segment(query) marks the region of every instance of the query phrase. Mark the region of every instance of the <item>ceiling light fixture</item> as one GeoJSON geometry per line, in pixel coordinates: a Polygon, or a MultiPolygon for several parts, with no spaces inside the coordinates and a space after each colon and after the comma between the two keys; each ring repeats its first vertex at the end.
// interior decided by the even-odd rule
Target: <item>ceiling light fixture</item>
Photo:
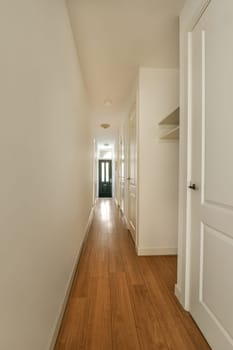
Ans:
{"type": "Polygon", "coordinates": [[[104,104],[106,107],[110,107],[112,105],[112,101],[107,99],[104,101],[104,104]]]}
{"type": "Polygon", "coordinates": [[[110,127],[110,124],[106,123],[104,123],[100,125],[102,128],[106,129],[110,127]]]}

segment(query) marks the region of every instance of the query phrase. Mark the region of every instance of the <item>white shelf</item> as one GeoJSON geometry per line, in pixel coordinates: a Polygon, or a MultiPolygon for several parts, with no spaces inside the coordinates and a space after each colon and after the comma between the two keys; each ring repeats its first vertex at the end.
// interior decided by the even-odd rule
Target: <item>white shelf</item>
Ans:
{"type": "Polygon", "coordinates": [[[179,125],[179,107],[177,108],[162,120],[159,123],[160,126],[167,125],[179,125]]]}
{"type": "Polygon", "coordinates": [[[163,140],[178,140],[179,138],[179,107],[177,107],[177,108],[162,120],[158,123],[160,130],[160,139],[163,140]]]}
{"type": "Polygon", "coordinates": [[[171,129],[160,137],[161,140],[175,140],[179,139],[179,126],[177,126],[171,129]]]}

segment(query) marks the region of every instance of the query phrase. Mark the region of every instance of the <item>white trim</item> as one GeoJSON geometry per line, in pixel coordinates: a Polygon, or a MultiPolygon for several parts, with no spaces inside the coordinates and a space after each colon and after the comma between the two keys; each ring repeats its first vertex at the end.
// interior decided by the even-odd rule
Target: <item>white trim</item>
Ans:
{"type": "MultiPolygon", "coordinates": [[[[187,81],[188,79],[187,86],[187,178],[186,187],[192,179],[191,177],[192,173],[192,35],[189,31],[187,38],[187,49],[188,53],[187,62],[187,81]]],[[[185,246],[186,251],[185,282],[185,289],[184,306],[186,310],[189,310],[190,288],[190,278],[191,268],[190,264],[191,248],[191,202],[190,191],[187,191],[186,200],[186,248],[185,246]]]]}
{"type": "Polygon", "coordinates": [[[177,299],[182,306],[183,304],[183,302],[181,290],[179,288],[177,284],[175,284],[174,292],[177,299]]]}
{"type": "Polygon", "coordinates": [[[193,31],[199,21],[207,8],[212,0],[204,0],[203,5],[202,3],[199,9],[198,7],[197,13],[194,17],[193,20],[192,27],[191,31],[193,31]]]}
{"type": "Polygon", "coordinates": [[[130,231],[130,225],[128,220],[125,214],[122,210],[123,209],[120,209],[122,213],[126,226],[129,231],[130,231]]]}
{"type": "MultiPolygon", "coordinates": [[[[132,239],[134,243],[135,244],[136,244],[135,239],[135,237],[133,235],[132,231],[129,229],[128,229],[130,233],[132,239]]],[[[136,245],[135,246],[135,251],[136,249],[136,245]]]]}
{"type": "Polygon", "coordinates": [[[118,208],[120,207],[120,203],[119,205],[118,201],[116,197],[114,199],[115,203],[118,208]]]}
{"type": "Polygon", "coordinates": [[[86,227],[84,231],[84,236],[77,253],[73,267],[68,281],[65,294],[57,319],[55,323],[53,332],[51,333],[53,334],[51,338],[52,338],[49,348],[49,350],[53,350],[55,346],[56,342],[59,332],[64,315],[66,307],[73,283],[79,261],[83,246],[87,238],[93,218],[94,210],[94,206],[93,206],[90,211],[90,212],[86,227]]]}
{"type": "Polygon", "coordinates": [[[138,82],[136,92],[136,158],[137,156],[136,163],[136,221],[135,240],[135,245],[136,251],[139,244],[139,206],[140,196],[139,188],[140,168],[140,156],[139,137],[139,125],[140,105],[140,90],[139,92],[140,85],[138,80],[138,82]]]}
{"type": "Polygon", "coordinates": [[[170,255],[177,255],[177,248],[173,248],[157,247],[152,248],[150,247],[137,247],[137,252],[138,256],[153,256],[170,255]]]}
{"type": "Polygon", "coordinates": [[[123,216],[123,219],[125,223],[126,227],[130,234],[135,246],[135,250],[137,254],[137,247],[135,239],[130,228],[131,228],[131,226],[126,216],[120,208],[120,210],[123,216]]]}

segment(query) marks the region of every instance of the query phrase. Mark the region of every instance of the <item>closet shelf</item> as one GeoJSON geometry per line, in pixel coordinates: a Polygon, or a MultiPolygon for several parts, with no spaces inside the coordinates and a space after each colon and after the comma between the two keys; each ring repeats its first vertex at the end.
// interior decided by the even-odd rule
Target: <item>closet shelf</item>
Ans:
{"type": "Polygon", "coordinates": [[[175,140],[179,139],[179,126],[177,126],[171,129],[160,137],[161,140],[175,140]]]}
{"type": "Polygon", "coordinates": [[[159,123],[160,126],[167,125],[179,125],[179,107],[177,108],[162,120],[159,123]]]}
{"type": "Polygon", "coordinates": [[[178,140],[179,138],[179,107],[177,107],[177,108],[162,120],[159,123],[160,135],[160,139],[163,140],[178,140]]]}

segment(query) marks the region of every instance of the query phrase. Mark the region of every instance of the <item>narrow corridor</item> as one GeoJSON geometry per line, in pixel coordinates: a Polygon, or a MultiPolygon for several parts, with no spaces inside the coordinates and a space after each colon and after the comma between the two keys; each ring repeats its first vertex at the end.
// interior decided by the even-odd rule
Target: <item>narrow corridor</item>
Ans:
{"type": "Polygon", "coordinates": [[[181,308],[174,295],[174,285],[176,281],[176,257],[138,257],[135,252],[133,242],[121,216],[112,199],[100,199],[97,204],[92,226],[82,252],[77,272],[56,346],[56,350],[119,350],[135,350],[139,349],[148,350],[206,350],[210,349],[190,316],[181,308]]]}

